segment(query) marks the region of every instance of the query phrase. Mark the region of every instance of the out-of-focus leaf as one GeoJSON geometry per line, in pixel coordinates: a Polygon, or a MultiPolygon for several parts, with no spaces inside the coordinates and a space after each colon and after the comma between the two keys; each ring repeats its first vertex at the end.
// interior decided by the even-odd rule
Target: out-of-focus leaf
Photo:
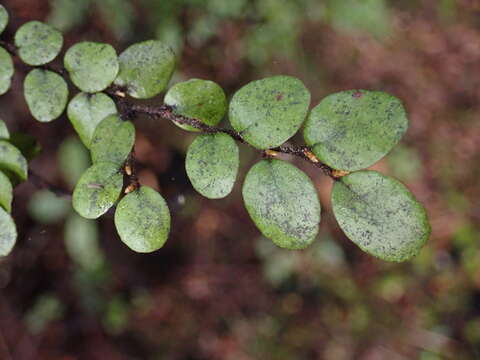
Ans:
{"type": "Polygon", "coordinates": [[[321,161],[336,169],[351,171],[360,170],[372,165],[388,153],[399,141],[406,131],[408,126],[408,119],[404,108],[400,100],[388,94],[381,92],[361,90],[350,90],[326,96],[311,112],[306,122],[303,134],[306,142],[321,161]]]}
{"type": "Polygon", "coordinates": [[[398,181],[374,171],[358,171],[343,177],[335,183],[332,194],[332,203],[334,214],[340,226],[347,236],[364,251],[383,260],[399,262],[409,260],[418,253],[428,239],[430,232],[430,227],[425,209],[414,197],[406,187],[398,181]]]}
{"type": "Polygon", "coordinates": [[[70,137],[63,141],[59,148],[58,152],[60,169],[65,180],[67,181],[71,188],[73,188],[81,176],[91,165],[90,154],[81,141],[74,137],[70,137]]]}
{"type": "Polygon", "coordinates": [[[85,92],[92,93],[98,92],[104,90],[113,82],[119,71],[119,65],[115,49],[110,44],[84,41],[76,44],[69,48],[66,53],[64,59],[64,65],[68,72],[73,83],[81,90],[85,92]]]}
{"type": "Polygon", "coordinates": [[[310,102],[310,94],[301,81],[289,76],[276,76],[249,83],[235,93],[230,103],[229,118],[234,129],[250,144],[259,149],[267,149],[276,147],[284,143],[296,133],[305,119],[310,102]]]}
{"type": "Polygon", "coordinates": [[[24,95],[30,111],[33,117],[39,121],[44,122],[49,122],[59,117],[63,112],[67,103],[68,97],[68,87],[64,79],[59,75],[51,71],[39,69],[34,69],[29,72],[24,81],[24,95]]]}
{"type": "Polygon", "coordinates": [[[168,46],[161,42],[156,40],[150,40],[132,45],[119,55],[120,69],[119,74],[115,81],[116,85],[127,87],[127,91],[132,97],[141,99],[150,98],[158,94],[166,88],[174,70],[175,64],[175,56],[172,50],[168,46]]]}
{"type": "MultiPolygon", "coordinates": [[[[227,106],[227,100],[223,89],[217,84],[209,80],[195,79],[176,84],[168,90],[164,100],[165,104],[172,106],[175,113],[187,117],[199,120],[205,124],[211,126],[217,125],[221,120],[225,114],[227,106]]],[[[185,130],[194,131],[199,131],[192,126],[174,123],[185,130]]]]}
{"type": "Polygon", "coordinates": [[[155,251],[161,248],[167,240],[170,229],[170,213],[167,204],[161,195],[153,189],[142,185],[140,188],[126,195],[118,204],[115,214],[115,225],[122,241],[132,250],[141,253],[147,253],[155,251]]]}
{"type": "Polygon", "coordinates": [[[239,152],[238,147],[234,140],[228,135],[223,133],[217,133],[215,134],[206,134],[200,135],[193,141],[188,150],[186,160],[186,168],[187,174],[193,186],[199,193],[208,198],[213,199],[223,198],[230,193],[236,180],[239,164],[239,152]]]}
{"type": "Polygon", "coordinates": [[[117,39],[122,40],[128,39],[131,36],[133,28],[134,10],[130,1],[131,0],[103,0],[96,2],[103,19],[111,31],[117,39]],[[111,10],[115,8],[115,12],[111,10]]]}
{"type": "Polygon", "coordinates": [[[14,246],[17,238],[17,232],[15,224],[11,216],[4,209],[0,207],[0,257],[6,256],[10,253],[14,246]]]}
{"type": "Polygon", "coordinates": [[[37,66],[46,64],[53,60],[60,52],[63,45],[63,36],[58,30],[47,24],[37,21],[31,21],[22,25],[16,32],[14,41],[17,48],[19,57],[28,65],[37,66]]]}
{"type": "Polygon", "coordinates": [[[242,191],[245,205],[250,216],[265,237],[269,238],[278,246],[289,249],[302,249],[308,246],[316,237],[318,232],[320,219],[320,205],[315,187],[307,175],[290,163],[275,159],[273,160],[263,160],[259,162],[250,169],[246,176],[242,191]]]}
{"type": "Polygon", "coordinates": [[[36,192],[30,200],[28,206],[29,214],[38,222],[44,224],[50,224],[55,223],[63,219],[71,209],[71,205],[70,202],[63,198],[59,197],[47,190],[42,190],[36,192]]]}
{"type": "Polygon", "coordinates": [[[90,0],[50,0],[51,6],[50,4],[51,11],[48,17],[47,22],[51,25],[60,30],[66,32],[78,25],[81,24],[86,17],[90,4],[90,0]]]}
{"type": "Polygon", "coordinates": [[[39,297],[32,308],[27,311],[25,318],[25,323],[30,332],[34,334],[38,334],[42,332],[49,323],[61,317],[63,309],[62,303],[53,295],[48,294],[44,294],[39,297]]]}
{"type": "Polygon", "coordinates": [[[79,93],[69,103],[67,110],[68,117],[86,147],[89,148],[94,131],[97,126],[103,119],[109,115],[117,113],[117,110],[114,102],[110,97],[103,93],[90,94],[84,93],[79,93]]]}
{"type": "Polygon", "coordinates": [[[120,165],[126,160],[132,149],[135,139],[135,129],[133,125],[130,121],[124,121],[117,115],[110,115],[100,122],[94,131],[91,143],[91,154],[93,163],[104,162],[111,162],[120,165]]]}
{"type": "Polygon", "coordinates": [[[74,208],[83,218],[93,219],[97,218],[107,212],[119,198],[123,184],[123,176],[119,169],[118,165],[113,163],[101,162],[93,165],[83,174],[76,186],[73,193],[72,202],[74,208]]]}

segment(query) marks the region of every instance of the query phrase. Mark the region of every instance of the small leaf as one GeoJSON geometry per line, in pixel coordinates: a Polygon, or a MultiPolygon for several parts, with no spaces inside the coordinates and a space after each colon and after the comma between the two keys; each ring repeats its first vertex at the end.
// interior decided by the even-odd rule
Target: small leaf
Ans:
{"type": "Polygon", "coordinates": [[[167,240],[170,228],[170,213],[167,204],[161,195],[153,189],[142,185],[139,189],[126,195],[118,204],[115,215],[115,225],[122,241],[130,248],[136,252],[147,253],[155,251],[161,248],[167,240]]]}
{"type": "Polygon", "coordinates": [[[91,154],[93,163],[109,161],[120,166],[126,160],[132,149],[135,141],[135,129],[133,125],[130,121],[124,121],[117,115],[110,115],[100,122],[93,134],[91,145],[91,154]]]}
{"type": "Polygon", "coordinates": [[[28,64],[28,65],[37,66],[46,64],[52,61],[60,52],[63,45],[63,37],[61,33],[50,25],[37,21],[31,21],[22,25],[17,31],[14,38],[15,44],[18,49],[18,54],[21,60],[28,64]]]}
{"type": "Polygon", "coordinates": [[[278,246],[289,249],[302,249],[308,246],[316,237],[320,220],[320,205],[315,187],[307,175],[290,163],[275,159],[273,160],[262,160],[252,167],[246,176],[242,191],[246,208],[250,216],[265,237],[269,238],[278,246]]]}
{"type": "Polygon", "coordinates": [[[167,46],[160,41],[150,40],[135,44],[129,47],[119,56],[120,68],[119,74],[115,81],[116,86],[117,85],[126,87],[128,92],[132,97],[141,99],[150,98],[157,95],[166,88],[174,70],[175,64],[175,57],[173,51],[167,46]]]}
{"type": "Polygon", "coordinates": [[[28,106],[31,113],[34,118],[41,122],[49,122],[59,117],[64,111],[68,98],[68,87],[64,79],[59,75],[51,71],[38,69],[33,69],[26,77],[24,81],[24,95],[28,106]]]}
{"type": "Polygon", "coordinates": [[[10,135],[7,127],[6,124],[3,120],[0,120],[0,140],[8,140],[10,137],[10,135]]]}
{"type": "Polygon", "coordinates": [[[12,185],[9,179],[4,173],[0,171],[0,207],[3,207],[7,212],[11,212],[11,205],[13,196],[13,192],[12,185]]]}
{"type": "Polygon", "coordinates": [[[323,162],[335,169],[350,171],[360,170],[369,167],[386,155],[398,142],[407,130],[408,120],[404,107],[398,99],[386,93],[362,90],[351,90],[333,94],[325,98],[311,112],[306,122],[303,135],[306,142],[312,149],[315,155],[323,162]]]}
{"type": "Polygon", "coordinates": [[[15,224],[11,216],[4,210],[0,207],[0,229],[2,229],[0,232],[0,257],[9,255],[15,244],[17,237],[17,232],[15,224]]]}
{"type": "Polygon", "coordinates": [[[11,80],[14,73],[14,69],[13,62],[11,56],[4,48],[0,47],[0,95],[5,94],[10,88],[11,84],[11,80]]]}
{"type": "Polygon", "coordinates": [[[71,188],[75,186],[81,176],[91,165],[90,154],[78,137],[69,137],[62,142],[58,151],[58,161],[60,170],[64,178],[71,188]]]}
{"type": "Polygon", "coordinates": [[[332,194],[332,202],[334,214],[340,226],[347,236],[364,251],[383,260],[400,262],[408,260],[417,254],[428,238],[430,233],[430,227],[425,210],[404,185],[392,178],[373,171],[359,171],[343,177],[335,183],[332,194]]]}
{"type": "Polygon", "coordinates": [[[0,140],[0,170],[5,171],[10,172],[16,175],[21,181],[25,181],[27,178],[27,162],[25,158],[18,149],[7,141],[0,140]]]}
{"type": "Polygon", "coordinates": [[[0,4],[0,34],[3,32],[6,27],[8,23],[9,17],[8,13],[3,5],[0,4]]]}
{"type": "MultiPolygon", "coordinates": [[[[179,83],[170,88],[165,96],[164,103],[173,107],[176,114],[199,120],[205,124],[211,126],[217,125],[221,120],[225,114],[227,106],[227,100],[224,92],[222,88],[212,81],[199,79],[191,79],[191,80],[179,83]]],[[[185,130],[192,131],[200,131],[191,126],[173,122],[177,125],[185,130]]]]}
{"type": "Polygon", "coordinates": [[[95,219],[107,212],[119,198],[123,185],[123,176],[119,169],[117,164],[102,162],[93,165],[82,175],[74,190],[72,201],[74,209],[82,216],[89,219],[95,219]]]}
{"type": "Polygon", "coordinates": [[[299,129],[307,114],[310,102],[310,94],[301,81],[289,76],[276,76],[249,83],[235,93],[230,103],[229,118],[234,129],[239,132],[248,143],[259,149],[267,149],[276,147],[282,144],[294,135],[299,129]]]}
{"type": "Polygon", "coordinates": [[[104,90],[113,82],[119,71],[119,65],[115,49],[110,44],[90,42],[81,42],[74,45],[67,50],[64,60],[64,65],[70,75],[72,82],[81,90],[85,92],[92,93],[98,92],[104,90]]]}
{"type": "Polygon", "coordinates": [[[231,191],[235,182],[239,165],[239,152],[238,147],[234,140],[228,135],[223,133],[218,133],[214,134],[206,134],[200,135],[193,141],[188,150],[186,158],[186,168],[187,174],[193,186],[199,193],[208,198],[213,199],[218,199],[227,196],[231,191]]]}
{"type": "Polygon", "coordinates": [[[90,94],[84,93],[79,93],[69,103],[67,110],[67,114],[70,121],[83,142],[87,148],[90,148],[91,141],[95,128],[103,119],[109,115],[118,113],[114,102],[110,97],[103,93],[90,94]]]}
{"type": "Polygon", "coordinates": [[[52,224],[64,219],[69,212],[71,212],[71,203],[64,198],[56,196],[55,194],[47,190],[39,190],[29,199],[28,208],[29,213],[35,221],[44,224],[52,224]]]}

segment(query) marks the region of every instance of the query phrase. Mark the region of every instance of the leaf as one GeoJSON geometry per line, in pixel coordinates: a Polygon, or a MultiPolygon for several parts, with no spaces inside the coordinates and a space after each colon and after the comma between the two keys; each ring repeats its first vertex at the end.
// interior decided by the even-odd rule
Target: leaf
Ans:
{"type": "Polygon", "coordinates": [[[9,179],[4,173],[0,171],[0,207],[3,207],[6,211],[10,213],[11,211],[11,206],[13,195],[13,190],[12,185],[9,179]]]}
{"type": "Polygon", "coordinates": [[[364,251],[383,260],[400,262],[408,260],[417,254],[428,238],[430,233],[430,227],[425,210],[404,185],[392,178],[373,171],[359,171],[343,177],[335,183],[332,194],[332,202],[334,214],[340,226],[347,236],[364,251]]]}
{"type": "Polygon", "coordinates": [[[8,140],[10,137],[10,135],[7,127],[6,124],[3,120],[0,120],[0,140],[8,140]]]}
{"type": "Polygon", "coordinates": [[[398,99],[386,93],[362,90],[350,90],[326,96],[311,112],[306,122],[303,135],[307,145],[311,147],[315,155],[323,162],[335,169],[351,171],[367,168],[385,156],[398,142],[407,130],[408,120],[404,107],[398,99]]]}
{"type": "Polygon", "coordinates": [[[60,52],[63,45],[63,37],[61,33],[50,25],[37,21],[31,21],[22,25],[17,31],[15,35],[14,41],[17,48],[20,59],[28,65],[37,66],[46,64],[52,61],[60,52]]]}
{"type": "Polygon", "coordinates": [[[0,257],[9,255],[15,244],[17,237],[17,232],[15,224],[11,216],[4,210],[0,207],[0,229],[3,229],[0,232],[0,257]]]}
{"type": "Polygon", "coordinates": [[[25,181],[27,178],[27,162],[25,158],[18,149],[7,141],[0,140],[0,170],[10,172],[16,175],[21,181],[25,181]]]}
{"type": "Polygon", "coordinates": [[[108,161],[116,164],[120,166],[126,160],[132,149],[135,141],[135,129],[133,125],[130,121],[124,121],[117,115],[110,115],[100,122],[100,123],[95,130],[92,138],[91,147],[92,162],[95,163],[108,161]]]}
{"type": "Polygon", "coordinates": [[[0,4],[0,34],[4,31],[8,23],[9,17],[8,13],[3,5],[0,4]]]}
{"type": "Polygon", "coordinates": [[[68,87],[64,79],[59,75],[51,71],[38,69],[32,69],[25,78],[24,83],[24,94],[27,104],[32,115],[37,120],[43,122],[49,122],[59,117],[64,111],[68,98],[68,87]]]}
{"type": "Polygon", "coordinates": [[[126,195],[118,204],[115,214],[115,225],[122,241],[131,249],[137,252],[143,253],[147,253],[155,251],[161,248],[167,240],[170,228],[170,213],[167,204],[161,195],[151,188],[142,185],[139,189],[126,195]]]}
{"type": "Polygon", "coordinates": [[[187,174],[193,186],[199,193],[208,198],[213,199],[218,199],[227,196],[231,191],[235,182],[239,165],[239,152],[238,147],[234,140],[228,135],[223,133],[199,135],[192,143],[188,149],[186,159],[186,168],[187,174]]]}
{"type": "Polygon", "coordinates": [[[41,224],[50,224],[58,222],[63,219],[71,210],[71,203],[64,198],[56,196],[55,194],[47,190],[41,190],[34,193],[28,204],[28,210],[31,217],[41,224]]]}
{"type": "MultiPolygon", "coordinates": [[[[199,79],[191,79],[191,80],[179,83],[170,88],[165,96],[164,103],[170,106],[174,107],[175,114],[199,120],[206,125],[213,126],[217,125],[222,119],[225,114],[227,106],[227,100],[224,92],[222,88],[212,81],[199,79]]],[[[193,131],[200,131],[191,126],[173,122],[184,130],[193,131]]]]}
{"type": "Polygon", "coordinates": [[[282,144],[294,135],[299,129],[307,114],[310,102],[310,94],[301,81],[289,76],[275,76],[249,83],[235,93],[230,103],[229,118],[234,129],[251,145],[259,149],[267,149],[276,147],[282,144]]]}
{"type": "Polygon", "coordinates": [[[118,113],[114,102],[110,97],[103,93],[90,94],[84,93],[79,93],[69,103],[67,110],[67,115],[74,128],[87,148],[90,148],[91,141],[95,128],[103,119],[109,115],[118,113]]]}
{"type": "Polygon", "coordinates": [[[11,56],[4,48],[0,47],[0,95],[4,94],[10,89],[12,77],[14,73],[14,69],[13,62],[11,56]]]}
{"type": "Polygon", "coordinates": [[[119,65],[115,49],[109,44],[103,43],[89,42],[85,41],[76,44],[69,48],[66,53],[64,59],[64,65],[68,72],[73,83],[81,90],[85,92],[92,93],[98,92],[104,90],[113,82],[119,71],[119,65]]]}
{"type": "Polygon", "coordinates": [[[72,203],[75,210],[82,216],[89,219],[94,219],[99,217],[109,210],[118,199],[120,195],[123,185],[123,176],[119,169],[117,164],[106,162],[100,162],[92,166],[84,173],[75,187],[72,199],[72,203]]]}
{"type": "Polygon", "coordinates": [[[64,178],[71,188],[73,188],[81,176],[91,165],[90,154],[81,141],[76,137],[69,137],[62,142],[58,151],[58,161],[60,170],[64,178]]]}
{"type": "Polygon", "coordinates": [[[119,74],[115,81],[115,85],[126,87],[129,95],[135,98],[143,99],[150,98],[157,95],[166,88],[174,70],[175,64],[175,57],[173,51],[167,46],[160,41],[150,40],[135,44],[129,47],[119,56],[120,68],[119,74]]]}
{"type": "Polygon", "coordinates": [[[273,159],[275,160],[263,160],[259,162],[250,169],[246,176],[242,191],[246,208],[250,216],[265,237],[269,238],[278,246],[289,249],[302,249],[308,246],[315,238],[318,232],[318,225],[320,221],[320,205],[315,187],[308,176],[293,165],[285,161],[273,159]]]}

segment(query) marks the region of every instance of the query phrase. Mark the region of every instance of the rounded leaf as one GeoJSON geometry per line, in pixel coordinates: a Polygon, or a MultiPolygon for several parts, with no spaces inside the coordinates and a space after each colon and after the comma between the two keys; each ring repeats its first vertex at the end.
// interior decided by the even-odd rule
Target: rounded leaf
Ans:
{"type": "Polygon", "coordinates": [[[59,75],[51,71],[39,69],[32,69],[25,78],[24,83],[24,95],[28,106],[31,113],[34,118],[41,122],[49,122],[59,117],[63,112],[66,106],[68,99],[68,87],[64,79],[59,75]]]}
{"type": "Polygon", "coordinates": [[[231,192],[237,176],[239,164],[239,152],[238,147],[234,140],[228,135],[223,133],[199,135],[188,148],[186,159],[186,172],[193,186],[199,193],[208,198],[213,199],[223,198],[231,192]]]}
{"type": "Polygon", "coordinates": [[[28,210],[31,217],[36,221],[42,224],[52,224],[64,219],[67,214],[71,212],[71,203],[67,199],[58,196],[48,190],[38,190],[30,199],[28,205],[28,210]]]}
{"type": "Polygon", "coordinates": [[[2,120],[0,120],[0,139],[8,140],[10,138],[10,134],[5,122],[2,120]]]}
{"type": "Polygon", "coordinates": [[[334,214],[340,226],[347,236],[364,251],[383,260],[400,262],[408,260],[417,254],[428,238],[430,233],[430,227],[424,207],[418,202],[407,188],[397,180],[374,171],[359,171],[343,177],[335,183],[332,194],[332,203],[334,214]]]}
{"type": "Polygon", "coordinates": [[[67,109],[67,116],[84,144],[88,148],[90,148],[91,140],[95,129],[100,122],[109,115],[117,113],[117,110],[114,102],[110,97],[103,93],[90,94],[82,92],[76,95],[70,102],[67,109]]]}
{"type": "Polygon", "coordinates": [[[9,18],[8,13],[3,5],[0,4],[0,34],[3,32],[6,27],[8,23],[9,18]]]}
{"type": "Polygon", "coordinates": [[[2,229],[0,232],[0,256],[6,256],[10,253],[14,246],[17,238],[17,232],[15,224],[11,216],[4,210],[0,207],[0,229],[2,229]]]}
{"type": "Polygon", "coordinates": [[[263,160],[259,162],[250,169],[246,176],[242,191],[246,208],[250,216],[263,235],[271,240],[280,247],[291,249],[302,249],[308,246],[315,238],[318,232],[321,209],[316,190],[309,177],[303,172],[290,163],[275,159],[273,160],[263,160]]]}
{"type": "Polygon", "coordinates": [[[14,68],[12,58],[11,56],[4,48],[0,47],[0,95],[5,94],[9,89],[11,85],[11,80],[14,73],[14,68]]]}
{"type": "Polygon", "coordinates": [[[18,49],[18,54],[21,60],[30,65],[37,66],[46,64],[53,60],[60,52],[63,45],[63,37],[61,33],[50,25],[37,21],[31,21],[22,25],[17,31],[14,38],[15,44],[18,49]]]}
{"type": "Polygon", "coordinates": [[[307,114],[310,102],[310,93],[299,79],[288,76],[275,76],[251,82],[243,87],[235,93],[230,103],[229,118],[234,129],[250,144],[259,149],[267,149],[276,147],[282,144],[294,135],[299,129],[307,114]]]}
{"type": "Polygon", "coordinates": [[[120,68],[119,74],[115,81],[116,86],[117,85],[126,87],[129,95],[135,98],[143,99],[155,96],[166,88],[175,68],[175,57],[173,51],[166,45],[160,41],[150,40],[135,44],[129,47],[119,56],[120,68]]]}
{"type": "Polygon", "coordinates": [[[170,229],[170,213],[167,204],[161,195],[153,189],[142,185],[139,189],[126,195],[119,203],[116,209],[115,216],[115,225],[122,241],[131,249],[137,252],[143,253],[147,253],[155,251],[161,248],[167,240],[170,229]]]}
{"type": "Polygon", "coordinates": [[[131,122],[122,120],[118,115],[110,115],[101,121],[94,131],[91,143],[91,154],[93,163],[109,161],[120,166],[126,160],[132,149],[135,141],[135,128],[131,122]]]}
{"type": "Polygon", "coordinates": [[[14,146],[6,141],[0,140],[0,170],[9,173],[13,173],[19,180],[24,181],[27,179],[27,162],[25,158],[19,150],[14,146]]]}
{"type": "MultiPolygon", "coordinates": [[[[165,96],[164,103],[173,107],[175,114],[199,120],[205,124],[211,126],[217,125],[222,119],[225,114],[227,106],[227,100],[224,91],[219,85],[212,81],[199,79],[191,79],[191,80],[179,83],[170,88],[165,96]]],[[[174,123],[185,130],[192,131],[200,131],[189,125],[174,123]]]]}
{"type": "Polygon", "coordinates": [[[76,186],[73,193],[72,202],[74,209],[83,217],[91,219],[97,218],[107,212],[119,198],[123,185],[123,175],[119,170],[118,165],[113,163],[104,162],[93,165],[83,174],[76,186]]]}
{"type": "Polygon", "coordinates": [[[306,122],[304,130],[304,138],[307,144],[321,161],[335,169],[351,171],[367,168],[382,158],[395,146],[406,131],[408,126],[408,119],[402,103],[396,98],[386,93],[362,90],[351,90],[330,95],[321,101],[311,112],[306,122]]]}
{"type": "Polygon", "coordinates": [[[119,65],[115,49],[110,45],[105,43],[87,42],[81,42],[74,45],[67,50],[64,60],[64,65],[68,72],[73,83],[81,90],[85,92],[92,93],[101,91],[105,89],[113,82],[119,71],[119,65]]]}
{"type": "Polygon", "coordinates": [[[0,207],[3,207],[7,212],[11,212],[11,206],[13,195],[13,190],[12,185],[9,179],[4,173],[0,171],[0,207]]]}

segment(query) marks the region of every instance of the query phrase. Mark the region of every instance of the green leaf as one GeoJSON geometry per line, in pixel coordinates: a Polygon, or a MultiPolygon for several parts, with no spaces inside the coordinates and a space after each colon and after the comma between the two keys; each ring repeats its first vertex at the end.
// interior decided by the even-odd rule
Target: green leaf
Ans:
{"type": "Polygon", "coordinates": [[[316,237],[319,227],[321,209],[315,187],[308,176],[293,165],[285,161],[273,159],[275,160],[263,160],[259,162],[250,169],[246,176],[242,191],[246,208],[250,216],[265,237],[269,238],[278,246],[289,249],[302,249],[308,246],[316,237]]]}
{"type": "Polygon", "coordinates": [[[64,61],[64,65],[70,75],[72,82],[81,90],[85,92],[92,93],[98,92],[104,90],[113,82],[119,71],[119,65],[115,49],[110,44],[90,42],[80,42],[69,48],[65,55],[64,61]]]}
{"type": "Polygon", "coordinates": [[[0,139],[4,140],[8,140],[10,138],[10,134],[7,127],[5,122],[2,120],[0,120],[0,139]]]}
{"type": "Polygon", "coordinates": [[[51,71],[38,69],[32,69],[25,78],[24,83],[24,95],[30,111],[33,117],[39,121],[44,122],[49,122],[59,117],[63,112],[67,103],[68,97],[68,87],[64,79],[59,75],[51,71]]]}
{"type": "Polygon", "coordinates": [[[91,154],[93,163],[109,161],[120,166],[126,160],[132,149],[135,141],[135,129],[133,125],[130,121],[124,121],[117,115],[110,115],[100,122],[93,134],[91,145],[91,154]]]}
{"type": "Polygon", "coordinates": [[[234,129],[239,132],[248,143],[259,149],[267,149],[276,147],[282,144],[294,135],[299,129],[307,114],[310,102],[310,94],[301,81],[289,76],[276,76],[249,83],[235,93],[230,103],[229,118],[234,129]]]}
{"type": "Polygon", "coordinates": [[[127,87],[128,94],[135,98],[143,99],[155,96],[166,88],[174,70],[175,64],[175,57],[173,51],[167,46],[160,41],[150,40],[135,44],[129,47],[119,56],[120,68],[119,74],[115,81],[116,85],[127,87]]]}
{"type": "Polygon", "coordinates": [[[63,45],[63,37],[61,33],[50,25],[37,21],[31,21],[22,25],[17,31],[14,38],[15,44],[18,49],[18,54],[21,60],[28,64],[28,65],[37,66],[46,64],[52,61],[60,52],[63,45]]]}
{"type": "Polygon", "coordinates": [[[126,195],[118,204],[115,214],[115,225],[121,239],[128,247],[134,251],[142,253],[147,253],[155,251],[161,248],[167,240],[170,228],[170,213],[167,204],[161,195],[151,188],[142,185],[139,189],[126,195]]]}
{"type": "Polygon", "coordinates": [[[3,5],[0,4],[0,34],[3,32],[6,27],[8,23],[9,17],[8,13],[3,5]]]}
{"type": "Polygon", "coordinates": [[[69,103],[67,110],[68,117],[80,138],[87,148],[90,148],[91,140],[95,129],[102,120],[109,115],[118,113],[114,102],[110,97],[103,93],[90,94],[84,93],[79,93],[69,103]]]}
{"type": "Polygon", "coordinates": [[[18,149],[7,141],[0,140],[0,170],[10,172],[16,175],[21,181],[25,181],[27,178],[27,162],[25,158],[18,149]]]}
{"type": "Polygon", "coordinates": [[[53,193],[47,190],[41,190],[36,192],[29,201],[28,208],[30,214],[38,223],[49,224],[55,223],[63,219],[71,209],[71,203],[64,198],[62,198],[57,196],[53,193]]]}
{"type": "Polygon", "coordinates": [[[12,133],[9,142],[17,148],[28,161],[32,159],[38,154],[39,154],[42,148],[36,138],[29,134],[21,133],[12,133]]]}
{"type": "Polygon", "coordinates": [[[10,253],[14,246],[17,238],[17,232],[15,224],[11,216],[4,210],[0,207],[0,229],[3,229],[0,232],[0,256],[6,256],[10,253]]]}
{"type": "Polygon", "coordinates": [[[14,73],[14,69],[13,62],[11,56],[4,48],[0,47],[0,95],[5,94],[10,88],[11,84],[11,80],[14,73]]]}
{"type": "Polygon", "coordinates": [[[73,188],[81,176],[91,165],[90,153],[83,144],[77,137],[71,137],[64,140],[61,144],[58,151],[58,161],[61,173],[68,184],[73,188]]]}
{"type": "Polygon", "coordinates": [[[120,195],[123,185],[123,176],[119,169],[117,164],[106,162],[102,162],[93,165],[82,175],[74,190],[72,201],[74,209],[82,216],[89,219],[94,219],[99,217],[109,210],[118,199],[120,195]]]}
{"type": "MultiPolygon", "coordinates": [[[[217,125],[222,119],[225,114],[227,106],[227,100],[224,92],[222,88],[212,81],[199,79],[191,79],[191,80],[179,83],[170,88],[165,96],[164,103],[170,106],[174,107],[174,112],[179,115],[199,120],[205,124],[211,126],[217,125]]],[[[185,130],[194,131],[200,131],[192,126],[174,123],[185,130]]]]}
{"type": "Polygon", "coordinates": [[[417,254],[428,238],[430,233],[430,227],[425,210],[404,185],[397,180],[374,171],[359,171],[343,177],[335,183],[332,194],[332,202],[334,214],[340,226],[347,236],[364,251],[383,260],[400,262],[408,260],[417,254]]]}
{"type": "Polygon", "coordinates": [[[351,90],[330,95],[321,101],[311,112],[306,122],[303,135],[306,142],[312,149],[315,155],[323,162],[335,169],[351,171],[367,168],[385,156],[398,142],[407,130],[408,120],[404,107],[398,99],[386,93],[362,90],[351,90]]]}
{"type": "Polygon", "coordinates": [[[0,171],[0,207],[3,207],[7,212],[11,212],[11,206],[13,195],[13,190],[12,185],[9,179],[4,173],[0,171]]]}
{"type": "Polygon", "coordinates": [[[234,140],[228,135],[223,133],[199,135],[192,143],[188,149],[186,159],[186,172],[193,186],[199,193],[208,198],[213,199],[218,199],[227,196],[231,191],[235,182],[239,165],[239,152],[238,147],[234,140]]]}

